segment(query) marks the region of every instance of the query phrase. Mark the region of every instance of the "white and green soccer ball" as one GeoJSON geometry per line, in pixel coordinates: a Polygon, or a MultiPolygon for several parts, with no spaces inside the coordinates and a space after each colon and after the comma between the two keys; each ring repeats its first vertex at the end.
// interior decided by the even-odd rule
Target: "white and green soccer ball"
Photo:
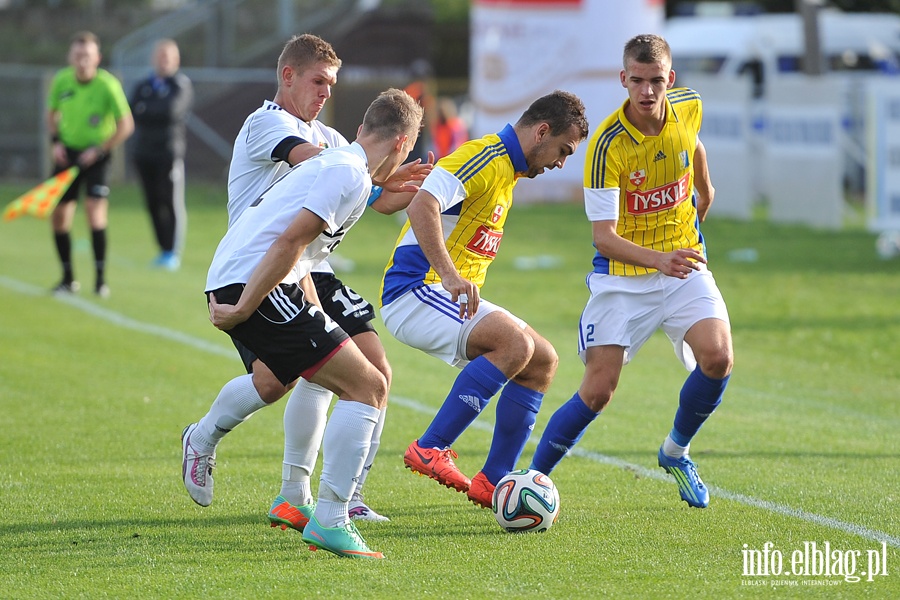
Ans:
{"type": "Polygon", "coordinates": [[[548,530],[558,519],[560,507],[560,498],[556,486],[548,476],[536,470],[521,469],[510,473],[497,483],[493,496],[493,511],[499,525],[508,532],[542,532],[548,530]]]}

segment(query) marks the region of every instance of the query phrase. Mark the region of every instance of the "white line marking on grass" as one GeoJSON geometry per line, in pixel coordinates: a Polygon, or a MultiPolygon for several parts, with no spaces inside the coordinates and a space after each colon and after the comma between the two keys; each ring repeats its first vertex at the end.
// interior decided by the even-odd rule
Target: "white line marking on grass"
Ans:
{"type": "MultiPolygon", "coordinates": [[[[235,358],[234,351],[187,334],[153,324],[141,322],[78,297],[68,295],[55,297],[59,301],[114,325],[180,343],[213,354],[235,358]]],[[[900,538],[883,532],[802,510],[736,493],[714,486],[708,486],[713,496],[730,500],[781,515],[795,518],[862,537],[872,541],[883,542],[900,549],[900,538]]],[[[577,448],[571,449],[571,454],[600,463],[617,467],[651,479],[670,482],[670,478],[662,472],[598,453],[577,448]]],[[[47,290],[0,275],[0,286],[26,295],[37,296],[47,296],[47,290]]],[[[436,409],[412,399],[391,395],[390,402],[424,414],[434,414],[436,409]]],[[[494,424],[476,420],[471,427],[491,433],[494,424]]],[[[529,444],[535,445],[539,436],[529,438],[529,444]]]]}
{"type": "MultiPolygon", "coordinates": [[[[900,548],[900,538],[886,533],[794,508],[736,493],[714,486],[708,486],[712,496],[727,499],[784,516],[792,517],[862,537],[869,540],[886,543],[894,547],[900,548]]],[[[577,447],[571,450],[569,454],[623,469],[643,477],[672,483],[672,478],[660,470],[651,469],[613,457],[581,449],[577,447]]],[[[428,406],[411,399],[392,395],[389,402],[418,412],[433,415],[436,411],[435,407],[428,406]]],[[[493,424],[476,420],[470,426],[489,433],[493,433],[493,424]]],[[[532,435],[528,441],[529,445],[536,445],[539,435],[532,435]]]]}
{"type": "MultiPolygon", "coordinates": [[[[175,330],[149,323],[141,322],[74,295],[68,294],[62,294],[54,297],[58,301],[113,324],[126,329],[137,331],[186,345],[209,353],[234,358],[238,357],[234,350],[175,330]]],[[[0,285],[9,289],[31,296],[48,296],[48,291],[44,289],[0,275],[0,285]]]]}

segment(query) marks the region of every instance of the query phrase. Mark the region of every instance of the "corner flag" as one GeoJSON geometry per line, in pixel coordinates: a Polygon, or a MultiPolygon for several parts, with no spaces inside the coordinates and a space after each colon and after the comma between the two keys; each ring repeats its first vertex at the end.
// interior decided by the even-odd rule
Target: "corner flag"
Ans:
{"type": "Polygon", "coordinates": [[[25,214],[44,219],[55,207],[65,192],[79,173],[79,166],[74,166],[50,178],[19,197],[8,204],[3,214],[3,221],[10,221],[25,214]]]}

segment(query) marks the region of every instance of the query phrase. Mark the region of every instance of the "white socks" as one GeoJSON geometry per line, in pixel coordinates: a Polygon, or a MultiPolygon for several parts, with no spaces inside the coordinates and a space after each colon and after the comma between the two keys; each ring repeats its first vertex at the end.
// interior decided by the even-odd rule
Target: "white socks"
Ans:
{"type": "Polygon", "coordinates": [[[681,446],[675,443],[668,434],[662,445],[662,450],[664,454],[672,458],[682,458],[688,454],[690,446],[681,446]]]}
{"type": "Polygon", "coordinates": [[[191,438],[192,443],[198,443],[213,451],[218,443],[225,435],[260,409],[266,406],[253,384],[251,373],[236,378],[225,384],[205,416],[198,422],[198,426],[191,438]]]}
{"type": "Polygon", "coordinates": [[[380,411],[380,415],[372,434],[370,449],[365,459],[363,469],[359,477],[354,494],[360,494],[365,481],[373,464],[380,445],[380,440],[384,426],[386,415],[386,407],[380,411]]]}
{"type": "Polygon", "coordinates": [[[319,501],[316,508],[315,517],[323,527],[339,527],[349,522],[348,503],[355,489],[370,449],[373,432],[383,412],[374,407],[355,401],[339,399],[326,426],[323,443],[323,465],[319,489],[319,501]]]}
{"type": "Polygon", "coordinates": [[[281,496],[291,503],[298,506],[312,502],[310,476],[315,466],[319,448],[321,446],[327,418],[327,411],[333,395],[331,391],[305,380],[301,379],[288,398],[284,413],[284,451],[281,496]]]}

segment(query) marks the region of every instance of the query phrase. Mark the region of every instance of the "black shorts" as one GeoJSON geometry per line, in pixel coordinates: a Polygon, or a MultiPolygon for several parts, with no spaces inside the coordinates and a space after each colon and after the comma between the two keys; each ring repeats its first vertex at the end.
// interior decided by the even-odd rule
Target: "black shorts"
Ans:
{"type": "Polygon", "coordinates": [[[362,297],[346,285],[332,273],[322,273],[312,272],[311,277],[325,312],[346,332],[351,336],[368,331],[374,331],[374,327],[371,322],[375,317],[374,307],[362,297]]]}
{"type": "MultiPolygon", "coordinates": [[[[371,322],[375,319],[375,312],[372,305],[346,285],[332,273],[314,273],[311,276],[321,302],[326,313],[333,320],[351,337],[369,331],[375,332],[374,327],[371,322]]],[[[259,357],[239,341],[232,338],[234,344],[239,353],[248,373],[252,372],[252,363],[259,357]]]]}
{"type": "MultiPolygon", "coordinates": [[[[60,203],[74,201],[78,199],[82,185],[86,186],[86,195],[95,198],[108,198],[109,188],[107,184],[110,155],[108,154],[86,169],[82,169],[61,198],[60,203]]],[[[66,170],[71,166],[76,165],[81,152],[67,147],[66,152],[69,164],[65,166],[55,166],[53,175],[66,170]]]]}
{"type": "MultiPolygon", "coordinates": [[[[237,346],[238,342],[262,360],[283,385],[287,385],[301,376],[308,378],[331,356],[349,340],[349,336],[316,306],[305,301],[301,288],[297,285],[280,284],[263,301],[257,310],[245,321],[227,332],[237,346]]],[[[213,291],[219,304],[236,304],[244,288],[244,284],[235,284],[213,291]]]]}

